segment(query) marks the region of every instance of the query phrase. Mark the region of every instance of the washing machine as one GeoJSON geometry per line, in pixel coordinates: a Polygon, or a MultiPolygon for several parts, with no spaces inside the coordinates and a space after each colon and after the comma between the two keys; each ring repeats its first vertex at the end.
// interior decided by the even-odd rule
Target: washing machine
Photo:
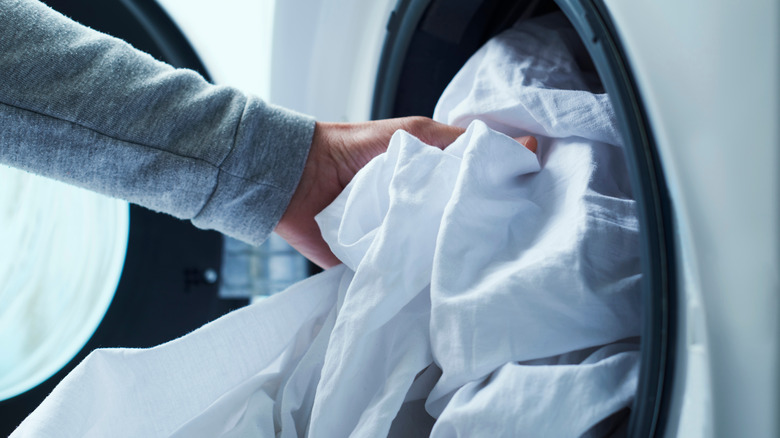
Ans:
{"type": "MultiPolygon", "coordinates": [[[[568,17],[586,47],[617,114],[638,209],[641,231],[643,328],[639,382],[635,402],[622,418],[631,437],[780,436],[780,277],[780,187],[777,169],[780,159],[780,4],[771,0],[755,0],[750,2],[643,0],[280,0],[259,2],[258,16],[236,16],[237,29],[264,22],[261,38],[246,41],[242,56],[264,58],[254,73],[263,81],[261,94],[270,101],[330,121],[351,121],[409,115],[431,115],[437,98],[457,70],[480,45],[516,21],[559,10],[568,17]]],[[[211,2],[121,0],[97,2],[122,13],[130,27],[153,43],[145,50],[172,63],[204,70],[197,57],[218,68],[200,32],[211,25],[208,17],[188,22],[189,11],[211,2]]],[[[52,387],[45,383],[0,405],[0,417],[15,424],[52,387]]],[[[133,241],[134,210],[130,210],[130,240],[122,280],[143,281],[145,270],[131,257],[134,246],[151,245],[148,239],[133,241]]],[[[200,271],[216,264],[188,258],[193,279],[209,277],[200,271]]],[[[100,328],[84,350],[100,345],[119,345],[99,337],[100,328]]],[[[103,10],[91,24],[99,29],[113,12],[103,10]]],[[[212,243],[218,254],[218,236],[190,229],[212,243]]],[[[122,282],[103,323],[122,300],[122,282]]],[[[243,4],[236,0],[221,4],[239,14],[243,4]]],[[[129,284],[142,291],[146,283],[129,284]]],[[[70,365],[50,379],[55,382],[70,365]]]]}
{"type": "Polygon", "coordinates": [[[780,183],[777,170],[780,157],[780,3],[770,0],[745,2],[646,0],[485,0],[395,0],[364,2],[357,0],[291,0],[275,3],[270,99],[326,120],[357,120],[409,115],[431,115],[437,98],[456,71],[483,42],[517,20],[561,9],[577,30],[612,101],[625,144],[627,164],[638,205],[641,234],[643,328],[641,365],[636,399],[626,419],[630,436],[723,436],[780,437],[780,283],[778,273],[780,249],[780,183]]]}

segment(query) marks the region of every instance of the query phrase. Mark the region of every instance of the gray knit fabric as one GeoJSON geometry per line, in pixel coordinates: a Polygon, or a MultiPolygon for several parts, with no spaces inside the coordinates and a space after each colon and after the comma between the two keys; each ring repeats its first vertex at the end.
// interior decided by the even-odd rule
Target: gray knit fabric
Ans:
{"type": "Polygon", "coordinates": [[[77,24],[35,0],[0,0],[0,162],[136,203],[193,222],[197,227],[213,229],[257,245],[267,237],[285,210],[299,180],[313,135],[313,119],[276,107],[229,87],[209,85],[198,73],[169,66],[119,40],[77,24]]]}

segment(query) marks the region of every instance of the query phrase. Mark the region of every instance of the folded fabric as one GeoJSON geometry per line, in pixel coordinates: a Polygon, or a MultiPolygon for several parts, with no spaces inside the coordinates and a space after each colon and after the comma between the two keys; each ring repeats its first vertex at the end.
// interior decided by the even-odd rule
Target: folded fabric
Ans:
{"type": "Polygon", "coordinates": [[[469,61],[441,98],[436,114],[439,120],[468,127],[465,134],[444,151],[428,146],[406,132],[395,133],[386,152],[362,169],[339,197],[317,217],[323,236],[344,264],[309,279],[274,297],[226,316],[182,338],[149,350],[100,350],[93,353],[67,377],[15,433],[19,436],[309,436],[575,436],[584,434],[630,404],[635,388],[638,362],[639,300],[638,227],[610,102],[578,67],[573,32],[556,16],[521,24],[491,41],[469,61]],[[529,151],[506,135],[535,134],[540,141],[537,155],[529,151]]]}

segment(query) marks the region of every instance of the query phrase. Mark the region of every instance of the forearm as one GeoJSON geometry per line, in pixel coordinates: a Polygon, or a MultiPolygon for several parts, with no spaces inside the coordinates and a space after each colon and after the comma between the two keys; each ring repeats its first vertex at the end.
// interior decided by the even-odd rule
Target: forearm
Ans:
{"type": "Polygon", "coordinates": [[[0,0],[0,162],[127,200],[186,219],[203,228],[213,228],[255,244],[263,240],[283,214],[300,178],[315,125],[311,119],[274,107],[230,88],[210,85],[194,72],[174,69],[119,41],[76,24],[34,0],[0,0]]]}

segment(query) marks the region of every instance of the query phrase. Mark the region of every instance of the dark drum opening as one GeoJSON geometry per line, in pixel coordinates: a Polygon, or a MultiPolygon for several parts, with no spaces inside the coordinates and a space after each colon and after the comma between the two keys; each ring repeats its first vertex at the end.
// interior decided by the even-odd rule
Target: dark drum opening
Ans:
{"type": "Polygon", "coordinates": [[[560,10],[565,14],[581,38],[616,112],[626,152],[626,162],[638,208],[642,273],[642,328],[640,373],[636,397],[629,415],[624,415],[629,424],[629,436],[645,437],[663,433],[672,385],[676,311],[673,305],[676,300],[671,206],[652,134],[640,95],[608,10],[602,0],[557,0],[553,3],[534,0],[399,0],[388,24],[388,33],[381,60],[372,110],[374,119],[412,115],[431,116],[438,97],[466,60],[486,41],[518,20],[560,10]]]}

